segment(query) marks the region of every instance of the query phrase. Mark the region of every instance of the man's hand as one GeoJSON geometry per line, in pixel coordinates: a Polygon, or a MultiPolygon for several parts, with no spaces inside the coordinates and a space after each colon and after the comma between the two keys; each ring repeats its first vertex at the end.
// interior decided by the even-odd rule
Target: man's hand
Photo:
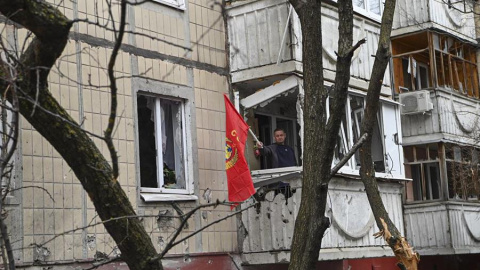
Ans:
{"type": "Polygon", "coordinates": [[[256,145],[258,149],[262,149],[263,147],[263,143],[259,141],[257,141],[256,145]]]}

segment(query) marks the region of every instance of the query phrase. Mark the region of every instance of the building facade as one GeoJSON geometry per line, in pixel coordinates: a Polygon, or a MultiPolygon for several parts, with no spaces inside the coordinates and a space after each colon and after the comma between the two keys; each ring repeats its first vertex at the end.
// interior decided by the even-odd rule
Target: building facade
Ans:
{"type": "MultiPolygon", "coordinates": [[[[207,1],[159,0],[128,6],[126,32],[115,69],[118,80],[118,117],[113,139],[119,156],[120,182],[137,213],[144,217],[143,222],[156,248],[160,251],[166,246],[179,219],[170,220],[168,216],[180,216],[202,203],[227,200],[227,189],[225,180],[224,147],[225,118],[223,96],[229,90],[226,50],[226,32],[221,6],[207,1]]],[[[7,199],[8,223],[18,268],[68,267],[118,255],[116,245],[101,224],[93,225],[100,221],[90,200],[72,171],[55,150],[25,119],[21,119],[21,141],[16,156],[16,170],[7,199]]],[[[70,19],[79,20],[72,28],[67,46],[49,76],[49,89],[59,102],[86,131],[102,136],[108,122],[110,95],[108,86],[107,65],[114,43],[114,39],[107,1],[49,1],[70,19]]],[[[225,269],[224,265],[233,265],[227,253],[237,253],[237,226],[234,218],[212,226],[172,249],[164,263],[167,269],[176,268],[179,262],[190,264],[203,264],[225,269]],[[211,254],[207,261],[204,254],[211,254]]],[[[200,210],[188,223],[188,228],[182,232],[182,237],[231,213],[228,206],[200,210]]],[[[4,19],[2,21],[2,35],[11,47],[19,53],[30,38],[27,30],[4,19]]],[[[102,139],[92,138],[105,157],[109,157],[108,149],[102,139]]],[[[118,28],[119,6],[113,2],[111,10],[118,28]]]]}
{"type": "MultiPolygon", "coordinates": [[[[243,209],[260,200],[260,205],[210,227],[174,247],[163,261],[165,269],[287,269],[294,225],[301,199],[303,121],[302,102],[303,95],[302,36],[299,20],[288,1],[229,1],[225,6],[205,0],[154,0],[127,7],[127,31],[116,65],[119,91],[118,124],[113,138],[120,158],[120,182],[159,252],[164,248],[180,221],[169,216],[181,216],[201,204],[226,200],[228,196],[224,163],[225,113],[222,94],[229,94],[249,125],[265,144],[271,143],[275,128],[285,129],[288,144],[294,149],[299,166],[277,169],[256,154],[253,140],[248,137],[246,155],[259,196],[248,200],[243,209]],[[291,184],[291,193],[283,193],[268,189],[268,185],[279,181],[291,184]]],[[[478,199],[479,193],[477,136],[479,92],[473,14],[459,11],[460,3],[449,8],[443,1],[429,0],[414,1],[398,0],[392,37],[392,60],[383,81],[372,155],[382,197],[393,222],[422,256],[421,269],[449,269],[474,265],[479,259],[478,199]]],[[[55,150],[26,120],[21,119],[21,142],[15,156],[15,169],[11,184],[14,189],[6,197],[7,219],[18,265],[23,268],[84,266],[119,254],[115,244],[103,227],[90,200],[72,171],[55,150]]],[[[67,47],[49,76],[50,91],[86,131],[101,135],[107,126],[110,101],[106,68],[114,42],[111,24],[108,5],[101,1],[51,1],[70,19],[88,19],[74,24],[67,47]]],[[[332,223],[324,238],[318,264],[318,269],[396,269],[392,251],[382,240],[373,238],[377,228],[360,179],[358,154],[354,156],[330,182],[327,214],[332,223]]],[[[378,41],[383,0],[354,1],[354,41],[366,38],[368,42],[355,52],[352,62],[348,98],[332,166],[339,161],[359,137],[366,93],[378,41]]],[[[331,86],[335,75],[337,38],[338,15],[336,1],[324,1],[321,15],[325,32],[322,44],[325,86],[331,86]]],[[[180,235],[185,236],[231,214],[228,206],[198,210],[180,235]]],[[[29,37],[25,29],[3,19],[4,36],[12,50],[20,48],[29,37]]],[[[92,138],[105,156],[109,156],[107,147],[101,139],[92,138]]],[[[113,263],[108,268],[127,268],[123,263],[113,263]]],[[[119,8],[113,5],[113,15],[119,8]]]]}
{"type": "MultiPolygon", "coordinates": [[[[230,67],[233,87],[241,111],[254,131],[265,144],[273,143],[273,133],[276,128],[283,128],[287,135],[286,143],[294,148],[301,166],[303,131],[302,101],[303,97],[302,36],[299,19],[287,1],[267,1],[235,1],[228,8],[228,29],[230,48],[230,67]]],[[[260,207],[250,210],[242,215],[239,243],[244,264],[261,268],[282,269],[288,264],[295,220],[300,205],[302,188],[301,179],[302,167],[272,168],[266,159],[256,156],[252,148],[255,143],[250,137],[247,141],[247,157],[255,184],[262,191],[256,201],[260,200],[260,207]],[[293,193],[284,194],[268,190],[271,184],[279,181],[290,184],[293,193]]],[[[373,214],[368,203],[359,174],[360,161],[357,153],[330,182],[327,204],[327,214],[332,224],[324,236],[318,264],[319,269],[369,269],[376,265],[386,267],[395,265],[392,252],[382,239],[374,239],[373,234],[376,230],[373,214]],[[363,258],[383,257],[375,260],[363,258]]],[[[394,223],[403,233],[402,189],[405,178],[399,105],[393,98],[391,87],[390,71],[387,70],[382,87],[379,111],[373,137],[376,144],[372,145],[372,157],[374,161],[382,197],[394,223]]],[[[354,42],[366,37],[367,43],[355,52],[352,62],[349,90],[345,116],[338,137],[333,166],[342,158],[359,137],[366,93],[376,50],[380,27],[380,19],[383,6],[380,1],[370,1],[369,5],[357,3],[355,7],[354,30],[354,42]]],[[[336,50],[338,34],[328,29],[338,29],[338,14],[335,2],[322,5],[322,26],[324,30],[322,49],[323,55],[325,86],[330,87],[334,81],[336,66],[336,50]]]]}
{"type": "Polygon", "coordinates": [[[437,269],[479,269],[480,230],[478,225],[479,189],[478,166],[478,117],[479,95],[478,80],[476,28],[472,1],[448,3],[428,1],[398,1],[392,36],[392,60],[395,94],[403,105],[401,114],[406,176],[413,180],[405,185],[405,197],[404,212],[406,236],[423,257],[424,264],[437,269]]]}

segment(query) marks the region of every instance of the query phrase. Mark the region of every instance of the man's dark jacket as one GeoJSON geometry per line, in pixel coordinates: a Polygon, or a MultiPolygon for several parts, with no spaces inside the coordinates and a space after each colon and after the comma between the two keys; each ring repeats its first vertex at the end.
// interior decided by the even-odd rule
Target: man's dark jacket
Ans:
{"type": "MultiPolygon", "coordinates": [[[[271,157],[271,164],[272,168],[279,168],[279,160],[278,156],[277,151],[278,144],[274,143],[274,144],[269,145],[259,149],[261,154],[266,156],[271,157]]],[[[289,146],[285,145],[282,146],[286,147],[292,154],[293,152],[293,159],[294,165],[292,166],[297,166],[297,163],[294,150],[289,146]]],[[[284,167],[286,166],[281,166],[284,167]]]]}

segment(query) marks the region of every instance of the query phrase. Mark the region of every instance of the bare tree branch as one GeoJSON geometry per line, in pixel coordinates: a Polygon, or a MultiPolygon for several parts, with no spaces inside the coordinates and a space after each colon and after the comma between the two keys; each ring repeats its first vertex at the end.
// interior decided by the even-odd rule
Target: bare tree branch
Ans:
{"type": "Polygon", "coordinates": [[[330,177],[334,177],[335,175],[341,167],[343,167],[348,161],[363,144],[366,141],[368,134],[363,134],[360,138],[352,147],[346,155],[332,168],[331,172],[330,177]]]}

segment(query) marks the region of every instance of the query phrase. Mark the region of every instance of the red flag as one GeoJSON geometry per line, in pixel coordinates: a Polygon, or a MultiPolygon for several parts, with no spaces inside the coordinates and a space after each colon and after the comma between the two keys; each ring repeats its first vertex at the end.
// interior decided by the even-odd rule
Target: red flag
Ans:
{"type": "Polygon", "coordinates": [[[256,192],[255,191],[248,166],[244,154],[245,148],[245,144],[249,127],[231,103],[226,95],[224,95],[226,112],[226,146],[225,150],[226,158],[226,169],[228,185],[228,199],[232,202],[239,202],[244,201],[256,192]]]}

